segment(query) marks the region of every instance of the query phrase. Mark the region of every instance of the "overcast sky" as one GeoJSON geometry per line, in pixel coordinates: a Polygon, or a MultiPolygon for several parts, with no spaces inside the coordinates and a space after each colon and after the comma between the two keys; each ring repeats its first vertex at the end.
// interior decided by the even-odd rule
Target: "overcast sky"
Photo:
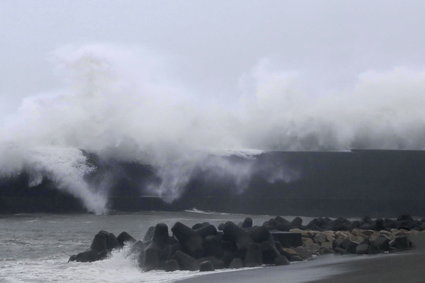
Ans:
{"type": "Polygon", "coordinates": [[[0,0],[0,110],[3,114],[15,111],[20,99],[25,96],[57,88],[61,82],[55,75],[49,57],[55,49],[67,44],[108,43],[143,46],[165,55],[175,77],[196,92],[211,95],[230,95],[237,90],[238,80],[242,74],[248,71],[262,58],[268,58],[276,68],[286,71],[297,71],[303,74],[311,88],[329,88],[342,87],[355,81],[359,73],[370,70],[386,70],[399,66],[422,69],[425,65],[425,17],[425,1],[392,0],[314,1],[231,0],[215,1],[188,0],[182,1],[142,0],[138,1],[42,0],[0,0]]]}

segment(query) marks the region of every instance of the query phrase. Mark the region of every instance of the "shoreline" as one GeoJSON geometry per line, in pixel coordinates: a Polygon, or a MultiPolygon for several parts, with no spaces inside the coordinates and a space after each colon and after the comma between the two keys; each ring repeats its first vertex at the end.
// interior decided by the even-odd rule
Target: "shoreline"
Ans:
{"type": "Polygon", "coordinates": [[[282,282],[289,283],[307,282],[324,283],[334,283],[338,282],[351,283],[365,283],[376,282],[397,283],[402,282],[406,283],[423,282],[425,275],[425,270],[422,265],[425,261],[425,235],[421,233],[410,236],[410,238],[414,245],[414,249],[390,254],[368,255],[340,255],[332,254],[319,256],[314,259],[302,262],[292,263],[288,266],[267,266],[262,268],[247,270],[236,270],[233,272],[220,272],[204,275],[200,275],[186,279],[175,281],[181,283],[198,283],[231,282],[238,283],[267,281],[267,283],[278,283],[282,282]]]}

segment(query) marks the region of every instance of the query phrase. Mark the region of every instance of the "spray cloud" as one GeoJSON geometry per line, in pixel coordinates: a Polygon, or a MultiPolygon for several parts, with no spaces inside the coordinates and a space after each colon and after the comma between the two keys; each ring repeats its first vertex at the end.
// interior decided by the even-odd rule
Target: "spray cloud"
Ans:
{"type": "MultiPolygon", "coordinates": [[[[247,165],[235,166],[220,158],[206,158],[211,154],[224,155],[228,152],[254,150],[348,150],[352,148],[423,149],[425,144],[425,116],[423,109],[425,102],[425,71],[399,68],[381,72],[371,71],[360,74],[357,84],[351,89],[327,92],[322,90],[313,93],[306,91],[301,73],[273,71],[269,61],[264,60],[240,78],[241,92],[234,104],[223,101],[212,103],[171,80],[167,74],[164,60],[156,54],[139,48],[96,44],[87,46],[62,48],[54,54],[59,73],[64,77],[64,89],[25,98],[18,112],[0,126],[0,175],[9,176],[25,170],[31,174],[31,185],[38,184],[44,176],[54,180],[59,188],[81,199],[89,210],[100,214],[104,211],[107,198],[105,192],[91,187],[83,177],[94,170],[87,162],[83,151],[92,152],[104,157],[149,164],[156,168],[162,183],[151,190],[170,202],[177,197],[195,169],[201,167],[232,177],[239,186],[244,187],[255,169],[247,165]]],[[[295,174],[288,172],[269,172],[269,179],[290,181],[295,174]]]]}

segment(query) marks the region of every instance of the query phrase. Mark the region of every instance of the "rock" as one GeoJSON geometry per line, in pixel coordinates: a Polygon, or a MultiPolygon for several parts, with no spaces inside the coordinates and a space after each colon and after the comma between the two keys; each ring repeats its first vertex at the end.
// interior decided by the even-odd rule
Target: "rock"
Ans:
{"type": "Polygon", "coordinates": [[[334,252],[338,254],[347,254],[348,252],[347,250],[338,246],[336,247],[334,247],[334,252]]]}
{"type": "Polygon", "coordinates": [[[392,219],[384,219],[383,222],[383,224],[386,230],[390,230],[396,228],[397,226],[397,221],[396,221],[392,219]]]}
{"type": "Polygon", "coordinates": [[[361,223],[361,222],[357,220],[353,220],[355,221],[352,221],[350,226],[349,229],[350,230],[352,230],[360,227],[361,223]]]}
{"type": "Polygon", "coordinates": [[[351,226],[351,222],[347,219],[345,218],[339,217],[333,221],[331,225],[331,230],[336,231],[345,231],[349,230],[351,226]]]}
{"type": "Polygon", "coordinates": [[[152,241],[152,240],[154,233],[155,228],[154,226],[150,226],[146,232],[144,238],[143,237],[143,242],[148,242],[152,241]]]}
{"type": "Polygon", "coordinates": [[[225,223],[223,233],[223,238],[228,239],[229,239],[235,243],[238,250],[245,251],[250,244],[251,244],[252,240],[248,233],[238,226],[232,222],[231,223],[230,221],[225,223]]]}
{"type": "Polygon", "coordinates": [[[209,224],[211,223],[205,222],[201,223],[198,223],[193,225],[192,228],[194,230],[195,230],[207,225],[211,225],[209,224]]]}
{"type": "Polygon", "coordinates": [[[380,218],[375,220],[375,225],[374,230],[381,231],[379,230],[383,230],[385,229],[384,220],[380,218]]]}
{"type": "Polygon", "coordinates": [[[288,248],[281,248],[283,249],[279,250],[280,254],[281,254],[285,256],[288,258],[289,258],[294,255],[298,255],[297,253],[294,249],[288,248]]]}
{"type": "Polygon", "coordinates": [[[176,252],[173,257],[177,261],[179,265],[182,270],[187,270],[194,271],[199,270],[199,265],[195,258],[194,258],[187,254],[181,251],[176,251],[176,252]]]}
{"type": "Polygon", "coordinates": [[[252,227],[248,233],[250,237],[251,237],[253,241],[259,243],[263,242],[267,240],[271,237],[271,234],[268,229],[263,226],[254,226],[256,227],[252,227]]]}
{"type": "Polygon", "coordinates": [[[270,241],[267,241],[260,244],[261,246],[262,256],[262,260],[264,264],[273,264],[275,260],[276,257],[280,256],[280,254],[276,247],[275,247],[274,243],[270,241]]]}
{"type": "Polygon", "coordinates": [[[129,251],[129,255],[139,255],[141,251],[143,251],[145,247],[144,243],[142,241],[138,241],[134,243],[131,247],[129,251]]]}
{"type": "Polygon", "coordinates": [[[125,243],[129,242],[132,243],[136,242],[136,241],[131,235],[124,231],[118,235],[117,240],[119,244],[120,247],[123,247],[125,243]]]}
{"type": "Polygon", "coordinates": [[[288,259],[284,256],[282,255],[277,256],[274,260],[274,265],[280,266],[283,265],[289,265],[290,263],[288,259]]]}
{"type": "Polygon", "coordinates": [[[238,257],[242,257],[242,255],[241,255],[236,252],[229,251],[225,251],[223,256],[222,259],[224,261],[225,267],[228,267],[231,263],[234,258],[238,257]]]}
{"type": "Polygon", "coordinates": [[[159,248],[163,248],[168,244],[169,236],[168,231],[168,227],[167,225],[163,223],[160,223],[155,226],[152,238],[152,242],[156,244],[159,248]]]}
{"type": "Polygon", "coordinates": [[[158,247],[155,243],[151,243],[145,248],[143,258],[140,258],[139,263],[140,267],[145,271],[149,271],[151,270],[158,269],[161,267],[160,256],[160,251],[158,247]]]}
{"type": "Polygon", "coordinates": [[[241,268],[243,267],[243,263],[241,259],[239,258],[233,258],[233,259],[230,263],[229,268],[235,269],[237,268],[241,268]]]}
{"type": "Polygon", "coordinates": [[[317,232],[313,238],[313,241],[318,244],[322,244],[322,243],[327,241],[327,237],[326,234],[322,233],[319,232],[318,234],[317,232]]]}
{"type": "Polygon", "coordinates": [[[311,243],[313,244],[305,245],[304,248],[307,249],[310,253],[314,254],[318,254],[321,247],[321,246],[315,243],[311,243]]]}
{"type": "Polygon", "coordinates": [[[357,245],[356,250],[356,254],[368,254],[369,250],[369,244],[365,243],[360,243],[362,244],[357,245]]]}
{"type": "Polygon", "coordinates": [[[262,257],[262,251],[260,245],[256,243],[250,243],[247,248],[246,250],[245,261],[245,266],[248,267],[252,267],[259,266],[263,264],[262,257]]]}
{"type": "Polygon", "coordinates": [[[389,242],[390,247],[396,249],[401,250],[405,250],[410,248],[411,247],[411,243],[408,238],[407,236],[398,236],[389,242]]]}
{"type": "Polygon", "coordinates": [[[345,238],[341,243],[340,247],[346,250],[347,252],[352,253],[356,253],[356,249],[358,245],[359,244],[353,241],[348,238],[345,238]]]}
{"type": "Polygon", "coordinates": [[[289,231],[291,229],[291,225],[289,221],[283,218],[284,217],[277,216],[275,219],[275,224],[276,222],[275,228],[280,231],[289,231]]]}
{"type": "Polygon", "coordinates": [[[176,259],[170,259],[164,262],[164,270],[168,272],[176,271],[180,269],[179,265],[176,259]]]}
{"type": "Polygon", "coordinates": [[[271,235],[273,236],[274,240],[278,242],[284,247],[293,247],[300,246],[304,243],[302,243],[302,238],[300,233],[290,232],[271,231],[271,235]]]}
{"type": "Polygon", "coordinates": [[[397,219],[398,224],[397,227],[399,229],[411,230],[415,228],[416,227],[416,223],[414,219],[409,215],[407,214],[403,214],[405,215],[400,215],[397,219]]]}
{"type": "Polygon", "coordinates": [[[302,238],[302,245],[305,246],[313,245],[314,243],[314,242],[311,238],[303,237],[302,238]]]}
{"type": "Polygon", "coordinates": [[[248,217],[247,218],[246,217],[242,223],[241,227],[244,228],[251,228],[253,226],[253,222],[252,218],[248,217]]]}
{"type": "Polygon", "coordinates": [[[302,222],[303,222],[302,218],[298,217],[295,217],[290,223],[291,230],[292,229],[297,228],[301,228],[302,226],[302,222]]]}
{"type": "Polygon", "coordinates": [[[306,247],[300,246],[294,249],[298,256],[303,260],[308,259],[312,257],[312,252],[305,248],[306,247]]]}
{"type": "Polygon", "coordinates": [[[318,249],[318,254],[320,254],[320,255],[333,253],[333,249],[332,248],[320,246],[319,251],[318,249]]]}
{"type": "Polygon", "coordinates": [[[314,230],[318,231],[331,230],[332,220],[331,220],[328,218],[315,218],[309,222],[306,226],[307,229],[314,230]]]}
{"type": "Polygon", "coordinates": [[[224,251],[221,244],[220,239],[221,241],[220,236],[213,235],[209,235],[204,239],[203,243],[203,247],[206,255],[209,256],[213,256],[218,258],[222,258],[224,254],[224,251]]]}
{"type": "Polygon", "coordinates": [[[389,251],[390,247],[389,243],[390,241],[390,240],[387,236],[381,235],[379,237],[372,241],[371,242],[370,244],[373,249],[375,249],[380,252],[389,251]]]}
{"type": "Polygon", "coordinates": [[[201,226],[197,229],[195,229],[196,232],[203,237],[205,237],[211,235],[215,235],[217,234],[217,230],[216,227],[210,224],[209,224],[201,226]]]}
{"type": "Polygon", "coordinates": [[[209,271],[213,271],[215,270],[214,266],[211,261],[207,260],[209,261],[204,261],[200,263],[199,271],[204,272],[209,271]]]}
{"type": "Polygon", "coordinates": [[[83,252],[76,255],[72,255],[69,260],[69,261],[86,262],[91,262],[105,259],[106,258],[108,254],[107,250],[96,251],[94,250],[90,250],[83,252]]]}
{"type": "MultiPolygon", "coordinates": [[[[178,240],[182,246],[184,250],[192,256],[197,258],[202,256],[204,252],[203,249],[203,240],[201,236],[196,232],[190,228],[180,222],[176,222],[172,228],[172,231],[174,235],[178,240]]],[[[181,263],[179,262],[180,266],[182,267],[181,263]]]]}
{"type": "Polygon", "coordinates": [[[90,249],[95,251],[100,252],[104,250],[110,251],[115,248],[119,247],[119,243],[116,238],[114,234],[104,231],[99,231],[95,236],[92,242],[91,247],[90,249]]]}
{"type": "Polygon", "coordinates": [[[197,260],[199,264],[200,264],[205,261],[210,261],[213,265],[214,269],[221,269],[225,268],[225,264],[223,260],[210,256],[211,257],[207,257],[201,258],[197,260]]]}
{"type": "Polygon", "coordinates": [[[327,250],[332,250],[333,246],[332,242],[324,241],[326,242],[323,242],[320,244],[320,248],[329,249],[327,250]]]}

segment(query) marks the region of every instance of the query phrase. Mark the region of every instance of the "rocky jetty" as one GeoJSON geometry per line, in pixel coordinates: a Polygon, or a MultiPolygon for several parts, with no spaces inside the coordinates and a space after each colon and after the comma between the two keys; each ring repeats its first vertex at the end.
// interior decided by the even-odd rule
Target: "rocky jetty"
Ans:
{"type": "Polygon", "coordinates": [[[253,226],[252,218],[247,218],[239,224],[231,222],[222,223],[216,227],[207,222],[199,223],[189,227],[180,222],[175,223],[171,229],[171,236],[168,225],[161,223],[149,228],[143,240],[136,241],[129,233],[123,232],[116,237],[112,233],[101,231],[95,235],[89,250],[70,257],[69,261],[90,262],[105,259],[113,249],[120,249],[126,244],[131,245],[129,254],[137,258],[140,268],[145,271],[154,270],[176,271],[174,270],[211,271],[217,269],[251,267],[266,265],[286,265],[293,261],[307,260],[316,255],[331,253],[344,254],[368,254],[387,253],[410,249],[412,245],[408,235],[425,230],[425,219],[415,219],[408,215],[403,215],[395,219],[372,219],[368,217],[352,221],[345,218],[315,218],[304,226],[301,218],[297,217],[290,221],[278,216],[267,221],[260,226],[253,226]]]}

